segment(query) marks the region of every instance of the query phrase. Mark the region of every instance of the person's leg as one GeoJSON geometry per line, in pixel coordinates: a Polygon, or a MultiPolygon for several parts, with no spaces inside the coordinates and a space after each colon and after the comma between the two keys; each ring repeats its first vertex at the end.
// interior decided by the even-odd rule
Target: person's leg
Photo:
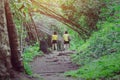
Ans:
{"type": "Polygon", "coordinates": [[[64,42],[64,50],[66,50],[66,44],[64,42]]]}
{"type": "Polygon", "coordinates": [[[68,48],[68,41],[65,42],[66,47],[66,51],[68,48]]]}
{"type": "Polygon", "coordinates": [[[70,49],[69,48],[69,42],[67,40],[66,45],[66,50],[70,49]]]}
{"type": "Polygon", "coordinates": [[[66,51],[68,48],[67,43],[66,45],[65,43],[66,47],[66,51]]]}
{"type": "Polygon", "coordinates": [[[54,50],[54,44],[52,44],[52,50],[54,50]]]}
{"type": "Polygon", "coordinates": [[[70,44],[68,42],[68,50],[70,48],[70,44]]]}
{"type": "Polygon", "coordinates": [[[57,43],[55,43],[55,50],[57,50],[57,43]]]}
{"type": "Polygon", "coordinates": [[[67,49],[71,48],[70,47],[69,41],[67,44],[67,49]]]}

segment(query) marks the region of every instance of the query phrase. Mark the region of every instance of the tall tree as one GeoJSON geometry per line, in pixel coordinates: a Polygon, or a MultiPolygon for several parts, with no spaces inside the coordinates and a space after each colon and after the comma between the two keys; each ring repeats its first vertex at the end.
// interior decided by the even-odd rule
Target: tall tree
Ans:
{"type": "Polygon", "coordinates": [[[10,72],[12,67],[10,57],[11,57],[10,50],[9,42],[7,28],[6,20],[5,13],[4,4],[4,0],[0,0],[0,80],[8,80],[8,79],[10,75],[8,74],[12,72],[10,72]]]}
{"type": "Polygon", "coordinates": [[[5,3],[5,10],[6,14],[7,26],[9,39],[10,47],[11,51],[10,49],[11,53],[11,62],[14,69],[18,71],[22,71],[23,69],[23,67],[21,59],[20,49],[19,45],[18,38],[15,25],[13,21],[12,14],[10,10],[9,1],[10,0],[6,0],[5,3]]]}

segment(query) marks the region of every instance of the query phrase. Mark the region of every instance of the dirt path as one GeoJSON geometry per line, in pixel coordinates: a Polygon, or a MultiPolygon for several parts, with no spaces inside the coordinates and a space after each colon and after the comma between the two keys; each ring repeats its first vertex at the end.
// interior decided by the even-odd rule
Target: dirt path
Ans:
{"type": "Polygon", "coordinates": [[[74,52],[71,51],[64,51],[60,52],[54,52],[50,54],[45,55],[41,57],[37,57],[31,64],[32,65],[32,69],[34,73],[39,75],[42,76],[43,79],[46,80],[78,80],[76,79],[69,78],[64,76],[63,74],[65,71],[74,70],[78,68],[78,66],[74,64],[70,61],[70,56],[68,56],[74,52]]]}

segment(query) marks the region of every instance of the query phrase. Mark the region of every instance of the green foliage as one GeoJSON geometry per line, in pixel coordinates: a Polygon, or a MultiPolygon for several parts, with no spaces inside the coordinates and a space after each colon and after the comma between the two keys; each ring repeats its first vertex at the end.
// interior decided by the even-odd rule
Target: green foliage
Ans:
{"type": "Polygon", "coordinates": [[[119,37],[120,39],[120,31],[119,27],[116,27],[116,25],[112,23],[105,22],[102,26],[103,26],[103,29],[99,31],[94,33],[90,39],[84,44],[80,47],[78,48],[79,50],[80,51],[76,54],[72,55],[73,61],[78,63],[79,64],[86,64],[92,61],[93,60],[97,59],[102,56],[112,54],[120,51],[120,45],[119,41],[120,43],[119,37]]]}
{"type": "Polygon", "coordinates": [[[33,73],[29,64],[27,61],[23,61],[24,66],[25,70],[28,75],[32,75],[33,73]]]}
{"type": "Polygon", "coordinates": [[[84,42],[80,37],[81,36],[77,35],[79,34],[74,31],[68,28],[68,33],[69,31],[71,41],[70,42],[70,50],[76,50],[77,51],[79,47],[81,47],[84,42]]]}
{"type": "Polygon", "coordinates": [[[99,58],[99,59],[92,62],[88,64],[87,64],[79,69],[80,70],[74,71],[72,71],[68,73],[66,73],[67,76],[70,75],[74,77],[78,77],[91,80],[101,78],[106,78],[112,76],[114,76],[117,72],[118,74],[120,70],[119,66],[120,68],[120,62],[119,64],[120,60],[120,53],[116,53],[118,54],[112,54],[108,56],[107,54],[106,56],[99,58]]]}
{"type": "Polygon", "coordinates": [[[69,76],[82,78],[86,80],[99,80],[103,79],[108,80],[119,80],[120,78],[119,72],[120,72],[120,53],[120,21],[120,16],[118,15],[120,12],[119,6],[117,0],[113,1],[114,0],[104,0],[107,2],[105,3],[107,7],[102,9],[101,12],[102,10],[100,17],[102,18],[97,25],[100,30],[96,32],[91,36],[89,40],[85,41],[87,42],[82,45],[82,46],[78,48],[79,52],[73,55],[72,56],[72,60],[76,63],[81,65],[80,69],[79,69],[75,71],[71,71],[66,73],[65,75],[69,76]]]}
{"type": "Polygon", "coordinates": [[[23,61],[25,69],[27,74],[32,75],[32,71],[30,66],[29,63],[29,62],[33,61],[33,60],[36,56],[40,56],[44,54],[40,51],[39,52],[39,48],[38,43],[34,44],[36,45],[30,46],[24,50],[24,52],[22,56],[23,56],[23,61]]]}

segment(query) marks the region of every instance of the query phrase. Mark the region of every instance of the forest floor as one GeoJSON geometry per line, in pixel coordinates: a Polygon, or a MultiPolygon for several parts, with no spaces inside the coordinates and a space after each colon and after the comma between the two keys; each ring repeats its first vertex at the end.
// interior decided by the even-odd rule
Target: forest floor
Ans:
{"type": "Polygon", "coordinates": [[[59,51],[55,51],[50,54],[45,54],[44,56],[35,58],[35,60],[31,63],[32,67],[32,68],[34,75],[38,76],[42,76],[40,78],[42,79],[35,79],[38,80],[77,80],[79,79],[75,79],[70,77],[66,77],[62,74],[67,71],[74,70],[78,69],[79,66],[74,64],[70,61],[70,54],[72,54],[75,52],[71,51],[61,51],[57,52],[59,51]]]}

